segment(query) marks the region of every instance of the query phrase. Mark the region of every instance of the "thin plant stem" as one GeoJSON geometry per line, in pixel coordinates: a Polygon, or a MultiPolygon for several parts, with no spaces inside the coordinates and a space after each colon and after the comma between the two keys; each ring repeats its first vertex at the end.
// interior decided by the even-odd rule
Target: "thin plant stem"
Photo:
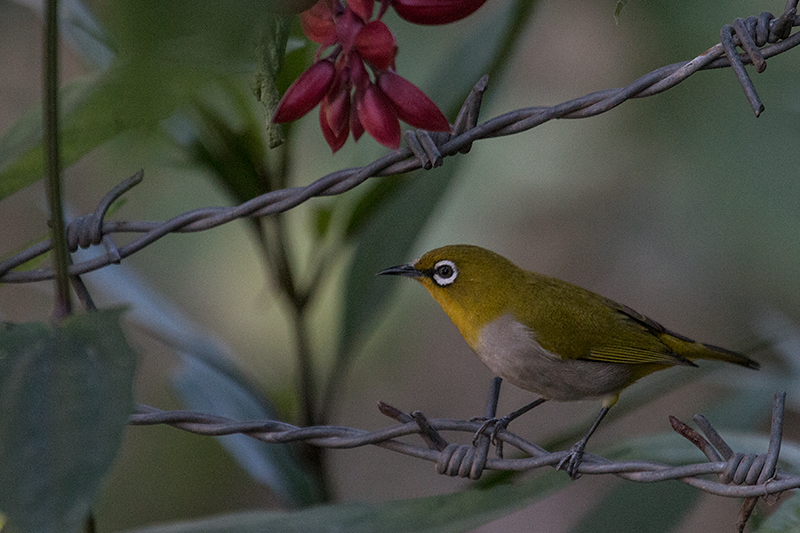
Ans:
{"type": "MultiPolygon", "coordinates": [[[[297,366],[297,391],[301,425],[309,427],[323,423],[316,410],[317,400],[317,390],[314,372],[313,358],[307,322],[307,306],[316,285],[313,281],[309,287],[300,287],[289,256],[289,248],[282,213],[265,218],[260,226],[261,248],[275,285],[285,298],[290,310],[290,326],[294,337],[297,366]]],[[[328,474],[325,463],[325,451],[319,447],[304,445],[302,449],[302,453],[311,472],[318,482],[323,501],[330,501],[328,474]]],[[[267,176],[269,189],[279,189],[286,186],[291,165],[290,146],[291,135],[287,135],[285,142],[281,148],[278,163],[267,176]]]]}
{"type": "MultiPolygon", "coordinates": [[[[314,384],[312,353],[309,343],[309,337],[307,327],[307,317],[302,308],[297,308],[293,318],[293,323],[296,341],[296,350],[300,371],[300,387],[305,409],[304,416],[308,421],[305,427],[311,427],[319,423],[316,418],[314,407],[316,399],[316,388],[314,384]]],[[[325,458],[325,449],[315,446],[305,446],[304,454],[312,471],[317,479],[324,501],[330,501],[328,473],[325,458]]]]}
{"type": "Polygon", "coordinates": [[[43,106],[45,157],[47,192],[50,211],[50,223],[52,236],[55,276],[55,306],[52,318],[57,321],[69,315],[72,309],[69,284],[67,247],[63,214],[60,172],[58,109],[59,64],[58,59],[58,0],[47,0],[45,22],[44,99],[43,106]]]}
{"type": "MultiPolygon", "coordinates": [[[[301,426],[310,427],[321,423],[316,411],[317,391],[313,366],[313,353],[310,345],[307,321],[307,304],[309,300],[308,293],[298,288],[291,266],[282,217],[279,215],[264,221],[265,254],[268,258],[273,275],[290,308],[290,326],[293,330],[297,363],[297,386],[300,409],[301,426]]],[[[330,500],[328,475],[325,463],[325,453],[322,448],[305,445],[302,450],[309,468],[317,480],[322,494],[323,501],[330,500]]]]}

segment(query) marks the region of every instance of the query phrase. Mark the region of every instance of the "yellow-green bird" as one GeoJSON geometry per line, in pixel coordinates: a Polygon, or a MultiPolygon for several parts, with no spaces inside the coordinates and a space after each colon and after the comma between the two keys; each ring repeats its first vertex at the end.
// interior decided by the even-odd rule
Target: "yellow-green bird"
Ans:
{"type": "Polygon", "coordinates": [[[591,428],[557,467],[565,467],[571,477],[576,478],[586,443],[610,408],[616,403],[622,390],[648,374],[677,365],[694,366],[695,359],[715,359],[758,370],[759,364],[746,356],[712,345],[700,343],[669,330],[658,323],[626,306],[564,281],[522,269],[494,252],[473,245],[451,245],[429,251],[415,262],[386,269],[378,273],[410,277],[419,281],[439,304],[483,363],[498,376],[521,388],[539,394],[541,398],[501,419],[492,420],[495,431],[526,411],[547,400],[568,401],[598,398],[602,400],[602,409],[591,428]]]}

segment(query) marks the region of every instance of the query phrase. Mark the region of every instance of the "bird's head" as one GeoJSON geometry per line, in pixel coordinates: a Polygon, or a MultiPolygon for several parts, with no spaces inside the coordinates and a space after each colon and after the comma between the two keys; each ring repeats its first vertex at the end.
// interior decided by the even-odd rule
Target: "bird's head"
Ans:
{"type": "Polygon", "coordinates": [[[524,282],[524,271],[503,257],[491,251],[472,245],[450,245],[429,251],[414,262],[382,270],[378,275],[398,275],[413,278],[423,285],[461,331],[466,340],[472,345],[481,328],[509,310],[511,299],[524,282]]]}

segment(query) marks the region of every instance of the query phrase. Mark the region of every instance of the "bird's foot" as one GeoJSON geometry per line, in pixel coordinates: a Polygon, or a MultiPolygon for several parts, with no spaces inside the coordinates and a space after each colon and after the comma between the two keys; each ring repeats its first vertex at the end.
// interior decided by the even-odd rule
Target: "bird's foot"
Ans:
{"type": "Polygon", "coordinates": [[[474,435],[472,443],[474,446],[482,435],[488,436],[491,444],[495,445],[497,449],[497,454],[501,459],[503,454],[502,441],[497,440],[497,436],[500,431],[506,429],[511,420],[508,416],[499,418],[493,417],[492,418],[478,417],[472,419],[472,421],[483,421],[482,425],[479,428],[474,435]],[[487,431],[491,426],[491,430],[487,435],[487,431]]]}
{"type": "Polygon", "coordinates": [[[558,470],[565,470],[573,481],[577,479],[582,475],[578,472],[578,468],[582,461],[585,445],[585,441],[580,441],[573,445],[569,452],[558,464],[556,468],[558,470]]]}
{"type": "Polygon", "coordinates": [[[487,430],[491,427],[491,432],[486,436],[489,436],[493,444],[497,444],[497,434],[502,430],[506,429],[511,420],[507,416],[499,418],[495,417],[491,418],[479,417],[473,418],[472,421],[483,421],[482,425],[479,428],[474,435],[473,440],[474,445],[482,435],[486,435],[487,430]]]}

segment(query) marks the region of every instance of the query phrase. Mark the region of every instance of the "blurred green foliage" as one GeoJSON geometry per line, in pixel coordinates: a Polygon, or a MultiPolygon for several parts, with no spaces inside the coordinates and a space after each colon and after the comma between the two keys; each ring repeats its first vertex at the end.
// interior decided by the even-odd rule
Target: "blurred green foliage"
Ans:
{"type": "Polygon", "coordinates": [[[125,339],[120,326],[121,309],[72,316],[56,326],[43,323],[0,324],[0,466],[4,481],[0,486],[0,508],[7,517],[11,531],[73,531],[82,526],[121,443],[123,430],[133,406],[132,385],[135,367],[135,355],[125,339]]]}

